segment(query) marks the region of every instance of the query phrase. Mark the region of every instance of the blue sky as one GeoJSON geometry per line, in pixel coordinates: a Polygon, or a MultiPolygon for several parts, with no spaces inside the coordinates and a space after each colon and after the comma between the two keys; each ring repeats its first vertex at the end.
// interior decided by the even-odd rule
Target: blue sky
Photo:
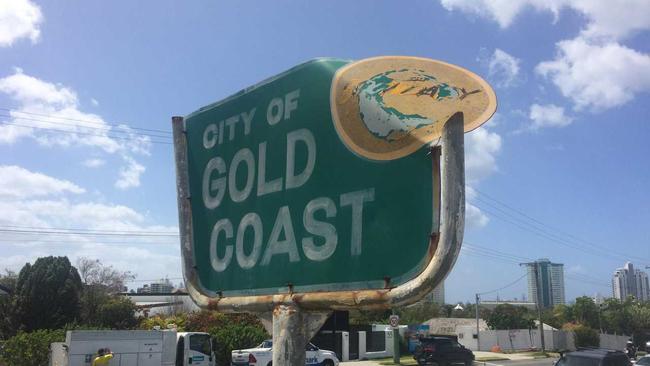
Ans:
{"type": "MultiPolygon", "coordinates": [[[[180,277],[179,251],[174,235],[178,226],[172,149],[169,137],[171,115],[184,115],[304,61],[321,56],[358,59],[381,55],[412,55],[442,60],[474,71],[493,84],[499,103],[497,115],[484,127],[467,135],[468,208],[465,247],[445,285],[448,302],[471,300],[474,294],[499,288],[524,274],[519,262],[543,257],[565,264],[567,299],[582,295],[611,294],[610,275],[627,260],[650,266],[650,236],[644,231],[650,221],[649,117],[650,107],[650,5],[645,1],[530,0],[514,2],[453,0],[401,1],[249,1],[189,2],[151,1],[75,2],[0,0],[0,268],[15,269],[41,255],[68,255],[73,261],[83,255],[137,273],[139,280],[180,277]],[[147,235],[86,235],[92,233],[139,232],[147,235]],[[46,228],[73,228],[72,234],[54,234],[46,228]]],[[[524,280],[497,293],[502,298],[520,298],[526,291],[524,280]]]]}

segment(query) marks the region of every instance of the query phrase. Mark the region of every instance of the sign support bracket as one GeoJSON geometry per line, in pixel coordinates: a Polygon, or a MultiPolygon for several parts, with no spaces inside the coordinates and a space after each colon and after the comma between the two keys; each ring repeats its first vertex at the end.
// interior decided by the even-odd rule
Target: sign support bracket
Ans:
{"type": "Polygon", "coordinates": [[[277,365],[299,366],[306,364],[306,347],[310,339],[315,335],[325,322],[331,313],[330,311],[306,311],[293,302],[284,304],[279,304],[274,307],[273,314],[273,321],[272,325],[273,329],[273,353],[272,364],[277,365]]]}

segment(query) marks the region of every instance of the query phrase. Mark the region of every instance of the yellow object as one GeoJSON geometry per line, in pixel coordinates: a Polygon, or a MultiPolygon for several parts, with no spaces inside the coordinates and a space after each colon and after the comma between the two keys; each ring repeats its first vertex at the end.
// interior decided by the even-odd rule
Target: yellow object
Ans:
{"type": "Polygon", "coordinates": [[[96,357],[93,361],[91,366],[104,366],[108,365],[110,361],[113,357],[113,354],[109,354],[111,353],[105,355],[96,357]]]}

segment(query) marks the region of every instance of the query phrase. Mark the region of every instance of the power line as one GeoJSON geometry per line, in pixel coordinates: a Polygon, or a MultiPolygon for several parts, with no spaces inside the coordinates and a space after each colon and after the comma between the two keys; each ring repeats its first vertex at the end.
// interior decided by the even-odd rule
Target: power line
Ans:
{"type": "MultiPolygon", "coordinates": [[[[618,257],[621,260],[629,260],[631,256],[627,256],[608,251],[601,249],[601,253],[595,253],[595,249],[587,248],[578,244],[567,241],[556,235],[530,225],[529,227],[521,225],[514,221],[493,212],[479,205],[475,205],[480,209],[492,217],[499,219],[519,228],[520,229],[567,247],[581,251],[584,253],[596,256],[600,258],[607,258],[611,259],[612,256],[618,257]]],[[[643,262],[647,263],[645,259],[643,262]]]]}
{"type": "Polygon", "coordinates": [[[172,278],[146,279],[136,279],[124,281],[124,282],[128,283],[137,282],[154,282],[162,280],[182,280],[185,278],[181,277],[170,277],[172,278]]]}
{"type": "Polygon", "coordinates": [[[22,239],[0,238],[0,245],[19,245],[23,243],[43,244],[62,245],[83,245],[88,244],[110,246],[117,246],[121,247],[127,245],[135,246],[142,245],[151,245],[164,247],[168,246],[171,247],[180,244],[176,242],[162,242],[128,241],[104,241],[104,239],[93,241],[73,241],[53,240],[31,239],[20,238],[22,239]]]}
{"type": "MultiPolygon", "coordinates": [[[[521,216],[547,229],[542,229],[515,217],[511,214],[497,207],[478,196],[477,195],[476,199],[520,222],[523,222],[537,230],[541,231],[548,235],[553,236],[565,242],[570,242],[554,233],[559,232],[572,239],[573,244],[582,246],[582,248],[586,245],[594,249],[598,250],[607,255],[616,254],[611,252],[611,249],[606,248],[576,236],[568,232],[545,223],[529,215],[524,212],[513,207],[477,189],[473,189],[480,195],[521,216]],[[584,244],[574,243],[577,241],[578,241],[584,244]],[[549,232],[548,229],[553,230],[553,232],[549,232]]],[[[634,259],[643,262],[650,262],[650,259],[631,255],[622,256],[618,257],[625,258],[624,260],[634,259]]]]}
{"type": "Polygon", "coordinates": [[[27,226],[5,225],[0,225],[0,229],[6,228],[17,229],[23,229],[46,230],[51,230],[74,231],[81,231],[97,233],[142,233],[165,234],[171,234],[178,235],[177,232],[164,231],[144,230],[112,230],[98,229],[76,228],[47,227],[27,226]]]}
{"type": "MultiPolygon", "coordinates": [[[[462,249],[466,254],[483,259],[487,259],[494,260],[506,263],[515,265],[519,265],[518,261],[513,260],[511,255],[503,255],[496,253],[491,253],[489,254],[479,251],[471,246],[469,247],[463,245],[462,249]],[[467,250],[473,251],[475,252],[467,252],[467,250]]],[[[564,277],[571,280],[598,286],[605,287],[611,287],[607,284],[598,279],[584,275],[578,274],[565,274],[564,277]]]]}
{"type": "MultiPolygon", "coordinates": [[[[5,111],[24,114],[51,118],[55,118],[69,121],[73,121],[87,123],[100,125],[104,125],[120,127],[120,126],[125,125],[132,129],[137,130],[152,132],[157,132],[166,134],[171,135],[171,131],[167,130],[156,129],[152,129],[137,127],[127,126],[129,125],[125,123],[121,124],[118,123],[100,122],[89,120],[72,118],[49,114],[38,113],[18,110],[2,107],[0,109],[5,111]]],[[[11,116],[17,118],[21,118],[23,117],[11,116]]]]}
{"type": "Polygon", "coordinates": [[[135,232],[113,233],[93,233],[78,231],[66,231],[44,230],[29,230],[7,229],[0,229],[0,233],[9,233],[30,235],[37,234],[65,235],[106,236],[149,237],[178,237],[178,234],[162,233],[141,233],[135,232]]]}
{"type": "MultiPolygon", "coordinates": [[[[65,130],[34,126],[32,125],[26,125],[8,122],[0,122],[0,124],[5,125],[9,125],[24,128],[30,128],[53,132],[72,134],[103,137],[114,139],[129,141],[139,141],[137,138],[125,136],[116,136],[105,134],[98,134],[89,132],[65,130]]],[[[157,144],[171,145],[174,143],[163,141],[153,140],[149,140],[150,143],[157,144]]]]}
{"type": "Polygon", "coordinates": [[[525,273],[514,281],[504,286],[494,290],[478,293],[476,294],[479,295],[483,295],[492,293],[500,291],[505,289],[516,284],[517,283],[522,279],[527,276],[527,273],[525,273]]]}
{"type": "MultiPolygon", "coordinates": [[[[172,137],[168,135],[163,135],[155,134],[147,132],[139,132],[126,125],[118,126],[114,128],[110,126],[99,127],[95,127],[83,125],[75,123],[69,123],[58,121],[51,121],[47,120],[24,117],[15,116],[0,114],[0,117],[8,117],[20,120],[32,121],[56,125],[57,126],[61,125],[94,130],[102,131],[106,132],[115,133],[129,134],[143,136],[156,137],[171,140],[172,137]],[[131,130],[124,129],[125,127],[131,130]]],[[[9,123],[13,123],[17,125],[15,121],[13,122],[6,122],[9,123]]]]}

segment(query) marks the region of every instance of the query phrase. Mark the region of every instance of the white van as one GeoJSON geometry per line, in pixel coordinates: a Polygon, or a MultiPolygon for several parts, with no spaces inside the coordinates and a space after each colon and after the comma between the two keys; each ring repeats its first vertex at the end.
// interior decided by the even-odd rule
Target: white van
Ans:
{"type": "Polygon", "coordinates": [[[65,342],[51,343],[50,366],[91,366],[93,360],[97,355],[98,350],[108,348],[114,355],[113,359],[109,362],[109,366],[215,366],[210,334],[198,332],[177,332],[173,330],[106,330],[104,331],[67,331],[65,342]]]}

